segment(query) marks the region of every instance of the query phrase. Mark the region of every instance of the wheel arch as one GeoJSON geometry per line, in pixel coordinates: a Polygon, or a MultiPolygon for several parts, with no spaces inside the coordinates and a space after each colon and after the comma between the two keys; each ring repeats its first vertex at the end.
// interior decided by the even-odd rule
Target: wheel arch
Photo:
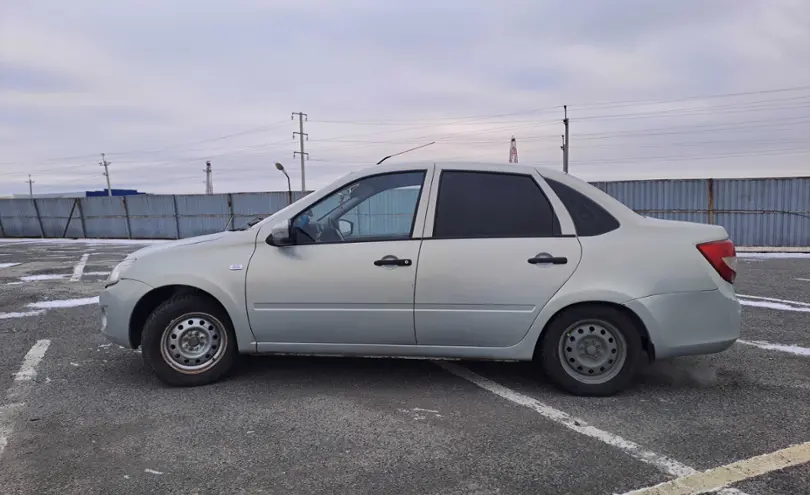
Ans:
{"type": "Polygon", "coordinates": [[[233,319],[222,302],[212,294],[198,287],[181,284],[173,284],[157,287],[143,295],[136,304],[130,316],[129,327],[129,340],[131,345],[134,349],[140,346],[145,323],[153,311],[162,303],[180,294],[198,294],[207,298],[227,315],[229,325],[233,325],[233,319]]]}
{"type": "Polygon", "coordinates": [[[641,317],[625,305],[616,302],[600,300],[585,300],[569,304],[557,310],[547,321],[543,326],[536,341],[534,349],[534,357],[538,356],[549,327],[563,314],[581,307],[597,305],[614,309],[620,312],[629,318],[634,323],[641,333],[642,348],[646,353],[649,361],[655,360],[655,352],[654,345],[650,337],[649,331],[641,317]]]}

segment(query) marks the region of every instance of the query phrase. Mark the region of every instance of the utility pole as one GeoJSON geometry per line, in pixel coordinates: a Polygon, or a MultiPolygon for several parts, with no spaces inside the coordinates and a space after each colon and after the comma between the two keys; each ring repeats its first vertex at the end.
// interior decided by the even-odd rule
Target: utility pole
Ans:
{"type": "Polygon", "coordinates": [[[112,196],[109,172],[108,171],[108,167],[111,163],[106,160],[104,153],[101,153],[102,161],[98,164],[104,167],[104,171],[103,175],[106,177],[107,185],[108,196],[112,196]]]}
{"type": "Polygon", "coordinates": [[[212,172],[211,163],[210,161],[206,161],[206,167],[204,170],[206,174],[206,194],[209,195],[213,194],[212,172]]]}
{"type": "Polygon", "coordinates": [[[563,121],[564,125],[564,132],[563,155],[563,169],[564,173],[568,173],[569,165],[569,149],[570,145],[569,138],[569,120],[567,116],[567,105],[564,105],[564,117],[563,121]]]}
{"type": "Polygon", "coordinates": [[[300,112],[293,112],[291,117],[293,120],[297,114],[299,121],[299,132],[293,132],[293,139],[298,134],[300,146],[300,150],[293,153],[293,157],[300,155],[301,177],[301,189],[302,193],[306,194],[305,173],[305,158],[308,159],[308,153],[305,152],[304,145],[305,136],[308,141],[308,134],[304,133],[303,121],[307,118],[307,114],[300,112]]]}
{"type": "Polygon", "coordinates": [[[29,186],[29,195],[32,200],[33,198],[33,188],[32,186],[34,182],[31,178],[31,177],[30,173],[28,176],[29,178],[27,182],[28,182],[29,186]]]}

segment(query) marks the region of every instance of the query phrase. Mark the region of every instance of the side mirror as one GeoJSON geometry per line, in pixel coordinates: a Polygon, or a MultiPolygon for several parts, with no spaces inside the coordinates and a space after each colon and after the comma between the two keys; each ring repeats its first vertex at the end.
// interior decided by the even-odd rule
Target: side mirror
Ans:
{"type": "Polygon", "coordinates": [[[340,219],[338,223],[340,232],[343,236],[352,235],[354,227],[353,222],[344,219],[340,219]]]}
{"type": "Polygon", "coordinates": [[[266,243],[269,245],[278,247],[292,244],[292,240],[289,220],[272,226],[270,235],[266,239],[266,243]]]}

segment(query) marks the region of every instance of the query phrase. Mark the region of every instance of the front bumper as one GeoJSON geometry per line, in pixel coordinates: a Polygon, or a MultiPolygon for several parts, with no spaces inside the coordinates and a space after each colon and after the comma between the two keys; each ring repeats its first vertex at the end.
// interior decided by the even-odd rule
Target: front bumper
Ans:
{"type": "Polygon", "coordinates": [[[142,282],[131,279],[122,279],[117,283],[108,287],[99,295],[99,305],[101,313],[101,333],[110,341],[121,346],[132,348],[129,331],[131,316],[136,305],[141,298],[153,288],[142,282]]]}
{"type": "Polygon", "coordinates": [[[719,290],[661,294],[633,300],[624,304],[641,318],[648,331],[650,340],[654,347],[656,359],[669,357],[716,353],[727,349],[740,337],[741,327],[741,306],[733,292],[724,288],[719,290]]]}

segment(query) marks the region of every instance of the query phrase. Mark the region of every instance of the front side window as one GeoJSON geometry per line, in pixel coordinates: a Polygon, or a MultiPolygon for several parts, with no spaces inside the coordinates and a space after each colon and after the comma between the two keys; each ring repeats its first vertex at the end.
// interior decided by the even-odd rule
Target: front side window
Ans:
{"type": "Polygon", "coordinates": [[[356,181],[324,198],[307,210],[296,216],[292,222],[292,234],[296,244],[351,242],[378,240],[398,240],[411,238],[414,223],[426,171],[410,171],[371,176],[356,181]]]}
{"type": "Polygon", "coordinates": [[[550,237],[560,235],[559,222],[550,203],[532,176],[520,174],[465,171],[443,171],[440,177],[433,238],[503,238],[526,237],[550,237]]]}

